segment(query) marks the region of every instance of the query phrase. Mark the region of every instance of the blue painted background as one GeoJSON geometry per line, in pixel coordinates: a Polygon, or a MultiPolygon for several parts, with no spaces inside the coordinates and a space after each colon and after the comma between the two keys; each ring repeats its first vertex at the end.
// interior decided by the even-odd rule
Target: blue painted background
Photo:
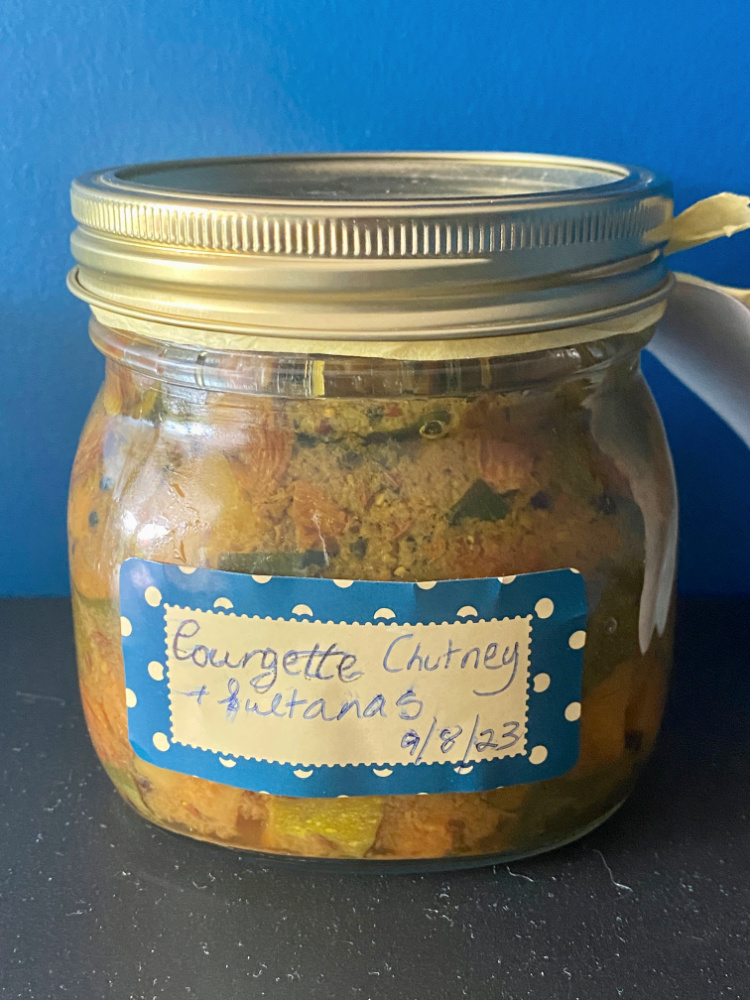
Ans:
{"type": "MultiPolygon", "coordinates": [[[[302,150],[486,148],[555,152],[640,163],[666,171],[675,181],[678,209],[721,189],[750,192],[750,130],[747,126],[750,51],[746,0],[712,3],[666,0],[653,4],[603,4],[598,0],[431,0],[158,0],[4,0],[0,5],[0,332],[2,347],[0,394],[0,594],[55,594],[67,592],[64,514],[68,472],[83,419],[101,377],[102,363],[86,337],[86,308],[67,294],[63,280],[70,263],[68,189],[71,178],[86,169],[148,159],[302,150]]],[[[662,409],[675,455],[682,502],[681,588],[693,592],[750,594],[750,500],[750,454],[724,425],[652,359],[645,360],[647,373],[662,409]]],[[[675,266],[727,284],[750,285],[750,233],[681,255],[675,266]]]]}

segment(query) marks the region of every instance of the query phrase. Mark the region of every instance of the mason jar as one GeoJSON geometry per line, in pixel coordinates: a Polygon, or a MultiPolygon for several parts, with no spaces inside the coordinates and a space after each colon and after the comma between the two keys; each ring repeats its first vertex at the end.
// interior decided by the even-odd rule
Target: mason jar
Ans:
{"type": "Polygon", "coordinates": [[[547,850],[581,837],[624,802],[657,737],[670,670],[677,521],[674,478],[663,426],[638,364],[671,288],[660,236],[673,211],[669,183],[649,171],[593,161],[508,154],[377,154],[251,158],[142,165],[90,174],[75,182],[72,291],[92,306],[91,337],[106,359],[104,382],[84,428],[72,475],[69,509],[70,563],[81,693],[92,742],[117,791],[146,819],[175,832],[265,856],[315,860],[377,871],[485,864],[547,850]]]}

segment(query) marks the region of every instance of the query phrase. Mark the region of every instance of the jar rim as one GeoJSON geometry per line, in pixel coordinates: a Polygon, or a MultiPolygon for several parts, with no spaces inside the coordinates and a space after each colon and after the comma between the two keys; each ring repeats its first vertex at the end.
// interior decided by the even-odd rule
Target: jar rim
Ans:
{"type": "Polygon", "coordinates": [[[111,327],[92,317],[89,326],[90,339],[107,360],[132,370],[138,375],[171,386],[173,390],[232,396],[265,396],[290,399],[422,398],[469,397],[488,392],[548,391],[551,386],[583,378],[593,379],[618,362],[632,363],[653,334],[653,327],[589,341],[485,357],[411,359],[276,352],[237,352],[230,347],[209,349],[165,342],[131,331],[111,327]]]}

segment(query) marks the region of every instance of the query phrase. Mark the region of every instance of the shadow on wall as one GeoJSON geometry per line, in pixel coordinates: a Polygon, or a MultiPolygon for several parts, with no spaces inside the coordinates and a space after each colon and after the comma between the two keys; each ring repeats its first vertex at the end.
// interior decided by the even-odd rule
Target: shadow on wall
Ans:
{"type": "Polygon", "coordinates": [[[750,595],[750,532],[746,513],[750,507],[747,490],[750,479],[750,452],[732,430],[649,353],[643,352],[643,369],[662,413],[674,460],[680,500],[680,538],[678,586],[681,593],[750,595]]]}

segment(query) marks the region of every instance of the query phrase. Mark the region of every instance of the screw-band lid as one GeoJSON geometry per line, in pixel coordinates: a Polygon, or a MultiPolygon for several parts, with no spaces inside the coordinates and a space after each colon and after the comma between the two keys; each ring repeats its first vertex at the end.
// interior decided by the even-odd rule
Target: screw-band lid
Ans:
{"type": "Polygon", "coordinates": [[[670,182],[647,170],[588,160],[526,154],[484,153],[387,153],[256,157],[149,164],[95,172],[78,179],[72,187],[73,213],[79,225],[71,240],[78,267],[70,277],[71,290],[95,306],[146,320],[191,328],[332,340],[413,339],[479,337],[598,321],[650,305],[665,296],[671,283],[662,254],[665,224],[673,215],[670,182]]]}

